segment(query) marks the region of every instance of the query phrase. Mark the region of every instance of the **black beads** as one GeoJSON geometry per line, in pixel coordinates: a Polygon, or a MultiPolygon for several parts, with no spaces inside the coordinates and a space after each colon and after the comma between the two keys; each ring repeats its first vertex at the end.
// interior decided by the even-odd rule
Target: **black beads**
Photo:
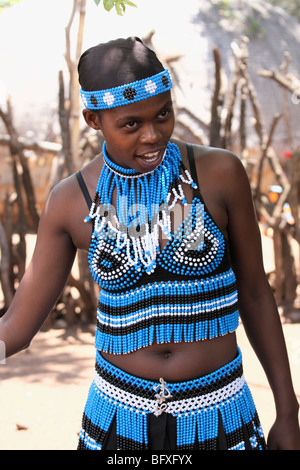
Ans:
{"type": "Polygon", "coordinates": [[[137,94],[136,90],[134,88],[130,87],[129,87],[125,89],[123,93],[124,98],[130,101],[134,100],[137,94]]]}
{"type": "Polygon", "coordinates": [[[97,107],[98,103],[97,99],[93,94],[90,99],[91,103],[94,107],[97,107]]]}
{"type": "Polygon", "coordinates": [[[165,74],[162,78],[162,82],[163,86],[167,88],[169,85],[169,80],[167,76],[165,74]]]}

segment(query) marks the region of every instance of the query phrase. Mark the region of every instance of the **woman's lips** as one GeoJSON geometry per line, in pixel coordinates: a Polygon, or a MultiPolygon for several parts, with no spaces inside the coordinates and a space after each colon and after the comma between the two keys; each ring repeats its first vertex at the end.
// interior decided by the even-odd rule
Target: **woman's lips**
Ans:
{"type": "Polygon", "coordinates": [[[137,155],[137,159],[138,158],[140,162],[151,165],[157,163],[163,157],[164,149],[160,149],[155,151],[145,153],[141,155],[137,155]]]}
{"type": "Polygon", "coordinates": [[[155,151],[157,152],[150,152],[146,154],[140,156],[138,157],[143,159],[143,160],[148,162],[151,163],[157,159],[160,153],[160,151],[155,151]]]}

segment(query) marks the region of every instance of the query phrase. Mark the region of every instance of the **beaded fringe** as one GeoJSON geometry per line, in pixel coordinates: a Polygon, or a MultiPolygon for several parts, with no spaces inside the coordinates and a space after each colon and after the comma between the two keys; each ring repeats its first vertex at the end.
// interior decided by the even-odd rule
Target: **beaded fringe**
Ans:
{"type": "Polygon", "coordinates": [[[253,450],[265,450],[266,446],[262,430],[252,396],[243,375],[240,350],[236,359],[213,373],[198,379],[182,382],[154,382],[132,376],[106,362],[98,352],[95,379],[90,389],[79,437],[78,450],[101,450],[114,417],[116,421],[117,450],[145,450],[149,449],[148,434],[148,418],[149,414],[171,413],[176,419],[176,431],[177,437],[176,450],[191,450],[196,448],[202,450],[218,450],[218,436],[221,420],[226,438],[227,450],[245,450],[247,441],[253,450]],[[166,406],[157,413],[161,402],[166,406]]]}
{"type": "Polygon", "coordinates": [[[92,266],[92,273],[98,283],[97,268],[97,261],[93,260],[96,252],[96,260],[99,255],[98,244],[101,245],[101,240],[107,236],[110,230],[112,237],[117,239],[117,253],[121,248],[125,248],[127,262],[132,266],[140,265],[146,267],[146,272],[150,273],[154,271],[156,264],[156,258],[159,251],[159,226],[168,239],[171,235],[171,211],[178,200],[184,205],[188,204],[181,185],[182,181],[196,189],[196,185],[181,160],[180,150],[176,145],[169,142],[165,152],[164,161],[150,173],[140,174],[131,169],[124,169],[111,162],[106,153],[106,141],[103,146],[104,164],[98,182],[95,198],[91,206],[90,212],[85,222],[93,220],[94,229],[92,237],[95,242],[91,244],[90,257],[90,262],[92,266]],[[117,200],[116,209],[112,205],[113,190],[117,190],[117,200]]]}
{"type": "Polygon", "coordinates": [[[183,341],[188,342],[214,338],[232,332],[238,327],[239,319],[235,276],[231,269],[220,275],[206,280],[155,282],[130,290],[123,294],[113,294],[102,289],[100,292],[97,312],[96,349],[117,354],[126,353],[152,344],[155,340],[158,344],[172,341],[179,342],[183,341]]]}

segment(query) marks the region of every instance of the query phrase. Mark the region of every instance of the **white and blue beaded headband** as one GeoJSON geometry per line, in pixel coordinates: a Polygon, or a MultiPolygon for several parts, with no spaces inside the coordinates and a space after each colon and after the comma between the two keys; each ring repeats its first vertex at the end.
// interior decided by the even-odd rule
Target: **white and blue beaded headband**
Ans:
{"type": "Polygon", "coordinates": [[[104,90],[94,91],[84,91],[81,87],[80,91],[82,102],[87,109],[94,110],[108,109],[126,105],[139,101],[144,100],[169,90],[172,88],[172,80],[168,69],[164,68],[163,71],[155,75],[130,83],[104,90]]]}

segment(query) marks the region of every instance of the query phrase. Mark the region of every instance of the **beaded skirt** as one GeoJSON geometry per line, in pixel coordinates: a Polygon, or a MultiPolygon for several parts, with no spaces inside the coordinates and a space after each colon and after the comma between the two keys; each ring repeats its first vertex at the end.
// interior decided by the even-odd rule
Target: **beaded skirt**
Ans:
{"type": "Polygon", "coordinates": [[[108,363],[97,350],[95,377],[90,389],[82,420],[82,426],[79,436],[78,450],[163,450],[167,448],[179,450],[222,450],[242,450],[246,449],[265,450],[266,444],[256,408],[250,391],[243,374],[241,353],[239,349],[236,358],[231,362],[212,373],[199,378],[182,382],[165,382],[162,378],[156,382],[133,376],[108,363]],[[166,437],[168,443],[166,448],[166,437]]]}

